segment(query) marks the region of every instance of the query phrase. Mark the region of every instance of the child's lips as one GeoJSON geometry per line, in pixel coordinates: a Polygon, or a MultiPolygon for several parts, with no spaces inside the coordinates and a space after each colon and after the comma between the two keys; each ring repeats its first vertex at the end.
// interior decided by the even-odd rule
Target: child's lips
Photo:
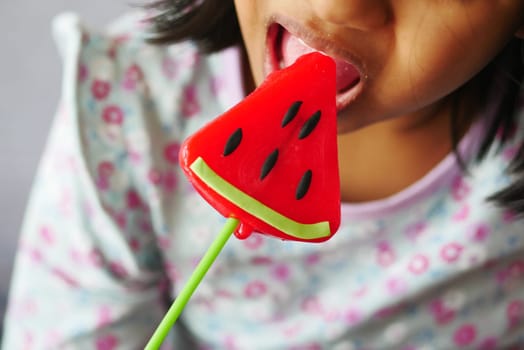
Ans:
{"type": "MultiPolygon", "coordinates": [[[[355,65],[347,60],[341,59],[334,55],[331,55],[320,48],[316,49],[305,43],[303,39],[287,30],[282,26],[275,23],[269,28],[268,35],[268,58],[266,62],[266,74],[293,64],[300,56],[313,52],[321,52],[331,57],[335,60],[337,69],[336,68],[337,75],[336,79],[337,85],[337,111],[344,108],[355,99],[362,89],[362,83],[361,74],[355,65]]],[[[319,43],[319,45],[313,45],[316,47],[324,46],[329,48],[333,45],[319,43]]]]}

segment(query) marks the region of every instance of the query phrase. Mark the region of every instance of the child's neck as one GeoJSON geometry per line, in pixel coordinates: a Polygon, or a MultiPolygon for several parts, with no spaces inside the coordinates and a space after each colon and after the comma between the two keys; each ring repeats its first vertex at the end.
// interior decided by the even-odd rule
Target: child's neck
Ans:
{"type": "MultiPolygon", "coordinates": [[[[442,160],[453,149],[450,134],[450,121],[451,109],[447,107],[435,107],[434,111],[424,112],[424,115],[414,115],[398,118],[394,120],[378,123],[355,132],[338,136],[342,202],[363,202],[385,198],[401,191],[421,178],[442,160]]],[[[460,132],[464,134],[469,126],[464,126],[460,132]]]]}

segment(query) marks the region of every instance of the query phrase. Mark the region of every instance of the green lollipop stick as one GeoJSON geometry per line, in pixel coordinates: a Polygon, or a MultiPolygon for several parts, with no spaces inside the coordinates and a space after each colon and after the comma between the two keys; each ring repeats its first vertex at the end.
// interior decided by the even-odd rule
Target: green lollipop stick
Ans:
{"type": "Polygon", "coordinates": [[[190,277],[183,289],[174,301],[143,350],[158,350],[184,308],[191,296],[198,286],[227,241],[239,224],[239,220],[234,218],[228,218],[221,231],[212,243],[190,277]]]}

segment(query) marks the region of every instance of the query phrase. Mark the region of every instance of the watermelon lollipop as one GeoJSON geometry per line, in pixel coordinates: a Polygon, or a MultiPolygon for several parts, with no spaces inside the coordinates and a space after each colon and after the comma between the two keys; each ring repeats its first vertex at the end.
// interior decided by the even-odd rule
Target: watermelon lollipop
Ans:
{"type": "Polygon", "coordinates": [[[338,228],[340,220],[340,198],[336,135],[336,111],[335,100],[336,90],[335,65],[332,59],[319,53],[312,53],[298,59],[293,66],[270,75],[259,88],[237,105],[186,140],[181,149],[180,162],[187,176],[202,196],[224,216],[238,218],[241,223],[235,234],[242,238],[255,231],[284,239],[314,242],[324,241],[332,236],[338,228]]]}
{"type": "Polygon", "coordinates": [[[288,240],[319,242],[329,239],[338,229],[340,222],[340,199],[336,131],[336,65],[332,59],[320,53],[314,52],[303,56],[289,67],[269,75],[264,83],[241,102],[211,122],[185,141],[180,152],[180,163],[185,173],[198,192],[218,211],[228,219],[222,230],[204,256],[184,288],[178,296],[147,345],[146,350],[158,349],[195,289],[233,232],[240,238],[245,238],[254,231],[288,240]]]}

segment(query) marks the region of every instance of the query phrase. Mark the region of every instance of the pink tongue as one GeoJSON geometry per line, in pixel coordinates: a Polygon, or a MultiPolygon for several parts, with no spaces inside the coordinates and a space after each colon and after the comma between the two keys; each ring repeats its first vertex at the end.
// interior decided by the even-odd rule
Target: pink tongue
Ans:
{"type": "MultiPolygon", "coordinates": [[[[282,37],[282,60],[285,67],[289,66],[292,64],[301,56],[308,53],[314,52],[315,50],[307,46],[296,37],[285,30],[282,37]]],[[[353,65],[345,61],[335,59],[336,65],[336,73],[337,91],[343,91],[353,86],[358,82],[360,75],[353,65]]]]}

